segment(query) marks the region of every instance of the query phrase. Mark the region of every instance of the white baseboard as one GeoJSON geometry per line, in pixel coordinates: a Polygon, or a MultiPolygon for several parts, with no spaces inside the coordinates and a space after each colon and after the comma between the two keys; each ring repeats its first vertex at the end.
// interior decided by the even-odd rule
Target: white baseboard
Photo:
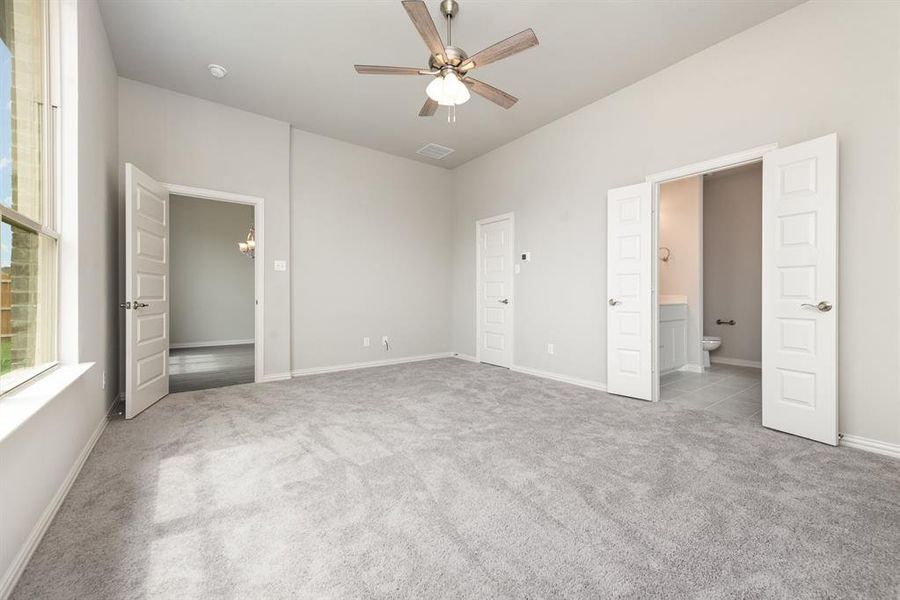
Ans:
{"type": "Polygon", "coordinates": [[[108,424],[108,418],[104,417],[95,429],[61,485],[35,525],[25,543],[0,581],[0,600],[6,600],[11,594],[21,575],[60,507],[81,470],[92,450],[108,424]]]}
{"type": "Polygon", "coordinates": [[[606,384],[590,380],[578,378],[560,374],[514,365],[509,370],[521,373],[583,387],[605,392],[606,390],[606,384]]]}
{"type": "Polygon", "coordinates": [[[458,353],[452,353],[451,356],[465,361],[471,362],[475,362],[475,363],[479,362],[476,357],[470,355],[458,353]]]}
{"type": "Polygon", "coordinates": [[[221,346],[243,345],[254,344],[256,339],[250,339],[234,340],[212,341],[187,342],[177,343],[170,343],[169,348],[172,349],[199,348],[221,346]]]}
{"type": "Polygon", "coordinates": [[[900,444],[894,444],[857,436],[841,434],[839,445],[859,449],[900,459],[900,444]]]}
{"type": "Polygon", "coordinates": [[[281,373],[275,373],[271,374],[263,375],[257,383],[263,383],[281,381],[287,380],[291,379],[291,372],[283,372],[281,373]]]}
{"type": "Polygon", "coordinates": [[[701,364],[692,363],[688,363],[677,369],[678,371],[696,373],[703,373],[704,370],[701,364]]]}
{"type": "Polygon", "coordinates": [[[296,377],[360,369],[393,365],[445,358],[452,356],[450,353],[436,353],[434,354],[422,355],[375,361],[352,363],[331,366],[300,369],[292,370],[291,375],[296,377]]]}
{"type": "Polygon", "coordinates": [[[710,359],[711,363],[754,368],[761,368],[761,362],[757,361],[753,361],[724,357],[720,357],[711,355],[710,359]]]}

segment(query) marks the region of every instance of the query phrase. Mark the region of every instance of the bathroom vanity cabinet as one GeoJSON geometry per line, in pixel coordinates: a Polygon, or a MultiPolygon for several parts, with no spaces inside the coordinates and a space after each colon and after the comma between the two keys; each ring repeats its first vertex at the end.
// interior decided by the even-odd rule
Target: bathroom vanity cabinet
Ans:
{"type": "Polygon", "coordinates": [[[663,373],[679,369],[687,364],[687,303],[668,303],[659,305],[659,371],[663,373]]]}

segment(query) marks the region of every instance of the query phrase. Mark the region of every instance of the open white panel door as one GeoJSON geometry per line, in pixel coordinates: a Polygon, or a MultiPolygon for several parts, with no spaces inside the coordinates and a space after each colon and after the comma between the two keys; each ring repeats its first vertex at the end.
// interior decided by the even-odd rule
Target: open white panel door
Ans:
{"type": "Polygon", "coordinates": [[[610,393],[652,401],[653,382],[652,365],[653,322],[652,263],[656,255],[653,249],[652,230],[652,195],[650,182],[608,190],[607,339],[607,388],[610,393]]]}
{"type": "Polygon", "coordinates": [[[168,369],[169,339],[169,194],[159,184],[129,162],[126,166],[126,297],[122,307],[126,309],[126,379],[125,390],[126,418],[132,418],[167,394],[169,390],[168,369]]]}
{"type": "Polygon", "coordinates": [[[831,135],[770,152],[763,158],[762,398],[762,424],[767,427],[833,445],[838,442],[837,352],[838,330],[837,292],[838,243],[838,180],[837,135],[831,135]]]}

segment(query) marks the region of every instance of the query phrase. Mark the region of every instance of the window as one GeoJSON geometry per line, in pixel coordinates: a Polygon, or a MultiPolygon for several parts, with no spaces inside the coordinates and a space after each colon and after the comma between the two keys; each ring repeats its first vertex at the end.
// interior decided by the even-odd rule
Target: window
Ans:
{"type": "Polygon", "coordinates": [[[54,365],[57,358],[57,309],[57,240],[54,184],[55,176],[49,158],[55,145],[52,138],[55,109],[50,108],[50,92],[47,3],[42,0],[0,0],[0,162],[0,394],[54,365]]]}

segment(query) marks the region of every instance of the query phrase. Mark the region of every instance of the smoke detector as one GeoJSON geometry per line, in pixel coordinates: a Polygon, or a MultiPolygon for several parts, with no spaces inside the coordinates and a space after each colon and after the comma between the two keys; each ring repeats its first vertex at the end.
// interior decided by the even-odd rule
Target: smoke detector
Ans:
{"type": "Polygon", "coordinates": [[[433,143],[429,143],[418,150],[417,154],[430,158],[439,160],[454,152],[454,149],[433,143]]]}
{"type": "Polygon", "coordinates": [[[224,66],[216,64],[209,64],[207,68],[212,76],[217,79],[222,79],[227,75],[228,71],[224,66]]]}

